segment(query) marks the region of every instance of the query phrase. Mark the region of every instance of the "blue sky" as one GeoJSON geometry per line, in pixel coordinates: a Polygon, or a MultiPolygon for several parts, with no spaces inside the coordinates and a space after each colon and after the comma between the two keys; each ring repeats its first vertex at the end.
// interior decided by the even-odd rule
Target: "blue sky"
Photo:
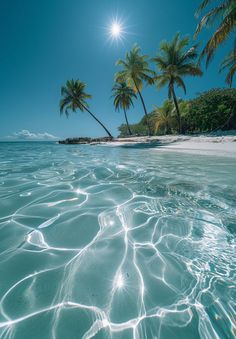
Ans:
{"type": "MultiPolygon", "coordinates": [[[[123,57],[126,51],[130,49],[135,42],[141,46],[143,52],[153,57],[157,51],[160,41],[164,39],[171,39],[178,30],[184,35],[193,35],[197,23],[194,14],[200,0],[89,0],[0,0],[0,139],[13,134],[16,138],[26,138],[30,134],[32,138],[41,138],[50,139],[50,134],[60,138],[78,136],[100,136],[105,135],[103,131],[90,116],[85,113],[72,114],[69,119],[60,116],[58,106],[60,98],[60,89],[67,79],[78,78],[87,83],[87,91],[94,96],[90,103],[91,110],[105,123],[115,136],[118,132],[117,128],[124,120],[123,114],[114,111],[111,96],[114,74],[118,69],[115,65],[116,60],[123,57]],[[108,28],[114,17],[118,17],[123,23],[127,31],[124,41],[119,43],[108,41],[108,28]]],[[[218,74],[218,67],[220,62],[229,49],[230,45],[226,43],[217,53],[215,58],[202,78],[186,78],[187,90],[186,97],[181,91],[177,92],[180,97],[191,98],[197,93],[213,87],[225,87],[224,74],[218,74]]],[[[167,89],[158,91],[154,88],[148,87],[142,92],[149,112],[154,105],[160,105],[167,96],[167,89]]],[[[143,113],[140,103],[136,101],[135,108],[128,112],[130,122],[136,122],[142,117],[143,113]]],[[[211,31],[202,32],[198,40],[205,42],[211,31]]]]}

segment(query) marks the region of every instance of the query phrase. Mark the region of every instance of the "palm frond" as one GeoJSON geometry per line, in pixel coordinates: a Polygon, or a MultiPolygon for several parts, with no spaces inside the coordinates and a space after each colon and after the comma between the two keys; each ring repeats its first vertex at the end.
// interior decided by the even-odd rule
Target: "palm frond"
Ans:
{"type": "Polygon", "coordinates": [[[156,73],[150,69],[148,63],[149,58],[148,55],[142,55],[140,47],[136,43],[131,50],[132,51],[127,52],[124,60],[119,60],[115,63],[123,69],[115,75],[115,81],[121,83],[126,82],[128,86],[132,88],[136,91],[142,89],[143,83],[147,83],[149,84],[154,83],[152,79],[156,73]]]}
{"type": "Polygon", "coordinates": [[[85,92],[86,86],[87,85],[79,80],[70,79],[72,80],[67,80],[66,85],[62,86],[61,89],[61,94],[62,98],[59,105],[60,107],[60,114],[64,114],[68,117],[70,111],[74,112],[78,109],[82,111],[84,111],[84,109],[89,108],[89,106],[87,102],[87,99],[91,99],[92,97],[91,95],[85,92]]]}
{"type": "Polygon", "coordinates": [[[199,6],[196,12],[196,14],[197,16],[201,14],[200,13],[212,2],[216,0],[203,0],[201,4],[199,6]]]}
{"type": "Polygon", "coordinates": [[[216,19],[221,15],[222,15],[222,11],[223,13],[225,9],[225,5],[223,4],[221,4],[221,5],[211,10],[205,15],[202,18],[197,26],[196,31],[195,29],[194,37],[196,38],[205,26],[206,27],[207,27],[213,24],[216,19]]]}
{"type": "Polygon", "coordinates": [[[160,52],[153,60],[156,64],[158,72],[158,75],[154,78],[158,88],[168,85],[169,87],[169,97],[171,97],[172,89],[175,83],[179,86],[183,88],[184,92],[186,92],[186,90],[182,77],[190,75],[191,76],[199,76],[203,74],[198,64],[193,62],[198,58],[197,48],[196,44],[186,50],[189,43],[189,38],[187,37],[181,38],[180,34],[176,33],[175,37],[169,42],[161,42],[160,47],[160,52]]]}
{"type": "MultiPolygon", "coordinates": [[[[236,0],[222,0],[221,3],[211,9],[203,16],[198,25],[195,32],[195,38],[203,28],[212,26],[217,25],[217,27],[210,39],[207,42],[201,54],[201,59],[206,58],[206,66],[208,66],[214,56],[216,51],[223,42],[226,41],[235,30],[236,24],[236,0]]],[[[213,0],[204,0],[201,4],[196,14],[200,14],[209,4],[213,3],[213,0]]]]}
{"type": "Polygon", "coordinates": [[[126,110],[130,108],[130,106],[133,106],[133,101],[134,97],[136,99],[137,97],[133,89],[130,87],[124,82],[120,83],[116,83],[113,87],[112,92],[112,97],[114,97],[114,103],[113,101],[116,110],[124,109],[126,110]]]}
{"type": "Polygon", "coordinates": [[[186,92],[186,87],[184,82],[182,78],[181,77],[177,77],[175,78],[175,82],[179,88],[180,86],[184,91],[185,95],[187,91],[186,92]]]}
{"type": "Polygon", "coordinates": [[[226,83],[231,87],[232,87],[233,79],[236,72],[236,38],[235,40],[234,49],[229,53],[223,61],[220,68],[220,72],[224,71],[224,70],[228,69],[228,72],[226,76],[226,83]]]}

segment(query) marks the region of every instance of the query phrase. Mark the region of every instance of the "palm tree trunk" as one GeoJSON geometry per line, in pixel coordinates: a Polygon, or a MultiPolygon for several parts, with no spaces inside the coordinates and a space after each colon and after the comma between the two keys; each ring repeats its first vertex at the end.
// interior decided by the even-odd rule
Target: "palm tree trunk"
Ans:
{"type": "Polygon", "coordinates": [[[113,139],[113,136],[111,134],[101,121],[90,111],[89,110],[87,107],[83,106],[83,107],[96,121],[101,125],[108,135],[109,137],[113,139]]]}
{"type": "Polygon", "coordinates": [[[137,91],[139,95],[140,99],[141,100],[144,111],[146,118],[148,130],[148,135],[151,136],[151,132],[149,119],[145,104],[143,98],[139,89],[135,81],[136,80],[133,80],[137,91]]]}
{"type": "Polygon", "coordinates": [[[132,135],[132,133],[129,125],[127,116],[126,111],[124,108],[124,113],[127,126],[129,134],[130,135],[132,135]]]}
{"type": "Polygon", "coordinates": [[[181,120],[180,112],[177,98],[175,93],[174,86],[172,86],[172,95],[174,103],[176,110],[178,122],[178,132],[181,133],[182,133],[182,129],[181,120]]]}

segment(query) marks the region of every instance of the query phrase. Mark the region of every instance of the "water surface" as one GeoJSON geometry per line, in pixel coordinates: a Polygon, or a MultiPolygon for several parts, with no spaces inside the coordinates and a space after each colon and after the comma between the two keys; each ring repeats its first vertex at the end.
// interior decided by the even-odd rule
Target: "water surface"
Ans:
{"type": "Polygon", "coordinates": [[[59,145],[51,143],[0,143],[0,338],[23,339],[128,338],[192,339],[203,338],[236,338],[236,268],[235,245],[236,223],[236,158],[163,151],[157,148],[147,148],[59,145]]]}

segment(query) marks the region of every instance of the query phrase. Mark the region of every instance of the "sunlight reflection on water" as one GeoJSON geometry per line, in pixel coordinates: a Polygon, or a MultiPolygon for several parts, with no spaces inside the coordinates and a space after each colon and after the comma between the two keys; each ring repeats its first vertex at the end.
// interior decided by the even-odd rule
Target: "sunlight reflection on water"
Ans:
{"type": "Polygon", "coordinates": [[[232,158],[158,151],[154,149],[90,146],[64,146],[51,143],[0,143],[0,232],[1,237],[0,244],[0,338],[23,339],[40,338],[171,338],[234,338],[236,334],[236,278],[235,236],[236,232],[236,182],[235,177],[236,159],[232,158]]]}

